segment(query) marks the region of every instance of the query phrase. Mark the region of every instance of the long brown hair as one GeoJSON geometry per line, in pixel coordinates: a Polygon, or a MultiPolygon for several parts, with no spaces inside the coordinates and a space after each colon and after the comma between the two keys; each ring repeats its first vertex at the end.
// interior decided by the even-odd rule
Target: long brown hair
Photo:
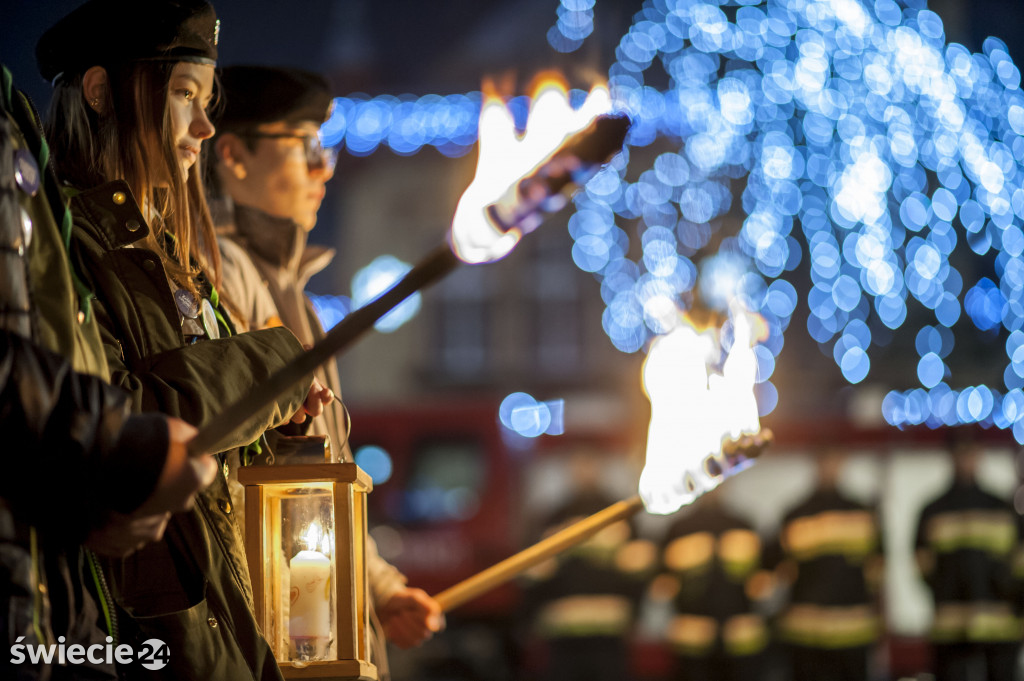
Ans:
{"type": "MultiPolygon", "coordinates": [[[[58,178],[74,187],[84,189],[117,179],[125,180],[142,208],[150,227],[147,245],[160,256],[169,274],[183,286],[195,293],[200,272],[204,268],[215,286],[220,285],[220,257],[202,182],[202,157],[192,168],[186,181],[181,175],[167,104],[170,76],[175,63],[163,61],[139,61],[106,66],[108,82],[101,114],[85,105],[81,75],[61,79],[56,86],[46,121],[46,134],[51,142],[58,178]],[[161,153],[150,154],[154,141],[161,153]],[[167,233],[173,236],[167,249],[165,245],[167,233]]],[[[208,153],[204,144],[201,154],[208,153]]]]}

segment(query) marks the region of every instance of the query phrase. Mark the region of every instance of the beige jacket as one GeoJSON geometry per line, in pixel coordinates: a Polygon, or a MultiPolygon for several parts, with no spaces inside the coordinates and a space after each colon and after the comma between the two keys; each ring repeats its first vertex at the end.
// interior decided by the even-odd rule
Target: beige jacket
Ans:
{"type": "MultiPolygon", "coordinates": [[[[303,345],[310,346],[322,338],[324,332],[304,291],[309,279],[328,265],[334,257],[334,250],[318,246],[307,246],[307,233],[292,221],[276,218],[248,207],[237,207],[232,222],[218,225],[223,277],[221,293],[242,330],[284,326],[293,332],[303,345]]],[[[340,404],[336,401],[326,407],[324,416],[313,420],[309,435],[328,435],[337,460],[349,460],[352,456],[347,444],[347,420],[340,404]]],[[[335,362],[331,362],[317,370],[317,379],[340,397],[341,387],[335,362]]]]}
{"type": "MultiPolygon", "coordinates": [[[[336,254],[333,249],[307,245],[307,233],[293,221],[272,217],[256,209],[217,202],[213,207],[217,218],[223,280],[220,293],[242,329],[250,330],[282,325],[290,329],[304,345],[312,345],[325,335],[304,290],[309,279],[328,265],[336,254]]],[[[381,558],[373,541],[368,538],[367,568],[369,584],[375,607],[379,610],[408,581],[397,569],[381,558]]],[[[352,460],[347,440],[347,418],[337,400],[327,407],[323,416],[313,420],[309,433],[328,436],[338,460],[352,460]]],[[[318,369],[317,378],[340,397],[342,393],[336,364],[332,362],[318,369]]],[[[378,642],[380,651],[374,660],[383,676],[386,672],[382,634],[378,642]]]]}

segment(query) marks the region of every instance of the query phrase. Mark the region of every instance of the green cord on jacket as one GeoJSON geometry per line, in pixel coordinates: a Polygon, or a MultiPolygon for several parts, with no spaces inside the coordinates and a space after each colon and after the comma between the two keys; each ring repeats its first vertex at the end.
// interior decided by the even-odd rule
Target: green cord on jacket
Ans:
{"type": "MultiPolygon", "coordinates": [[[[60,230],[65,250],[70,256],[70,245],[73,219],[65,199],[59,189],[48,185],[53,183],[51,177],[46,171],[51,157],[51,153],[47,142],[41,131],[41,125],[34,108],[24,94],[20,93],[24,109],[28,111],[34,125],[39,133],[39,149],[35,156],[40,169],[40,178],[54,218],[60,230]]],[[[91,321],[92,311],[91,302],[95,295],[82,280],[72,266],[70,271],[72,283],[79,299],[79,308],[86,322],[91,321]]],[[[4,109],[14,112],[14,97],[13,76],[5,66],[0,66],[0,83],[2,89],[4,109]]]]}
{"type": "Polygon", "coordinates": [[[35,527],[30,527],[30,549],[31,561],[33,572],[33,580],[38,582],[34,584],[33,595],[33,601],[32,624],[35,635],[40,644],[44,644],[48,641],[44,636],[40,621],[40,613],[43,608],[42,597],[43,599],[43,591],[41,581],[43,579],[41,567],[39,564],[38,541],[35,527]]]}

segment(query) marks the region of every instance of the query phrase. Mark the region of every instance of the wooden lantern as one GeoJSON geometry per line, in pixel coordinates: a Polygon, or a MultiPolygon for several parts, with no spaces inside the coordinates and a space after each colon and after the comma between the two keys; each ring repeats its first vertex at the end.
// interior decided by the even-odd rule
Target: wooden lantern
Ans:
{"type": "Polygon", "coordinates": [[[353,463],[315,463],[243,467],[238,470],[238,479],[245,488],[245,527],[247,560],[253,588],[256,616],[286,678],[377,681],[377,668],[369,662],[370,636],[366,563],[366,497],[373,487],[370,477],[353,463]]]}

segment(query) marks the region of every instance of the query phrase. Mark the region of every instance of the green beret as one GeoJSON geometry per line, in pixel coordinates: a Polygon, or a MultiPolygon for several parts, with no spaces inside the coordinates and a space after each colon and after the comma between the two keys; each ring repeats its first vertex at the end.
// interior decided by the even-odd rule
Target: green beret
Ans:
{"type": "Polygon", "coordinates": [[[204,0],[90,0],[66,16],[45,32],[36,45],[36,57],[39,70],[44,79],[54,82],[63,75],[77,75],[91,67],[149,60],[184,61],[212,64],[216,62],[220,23],[212,6],[204,0]]]}
{"type": "Polygon", "coordinates": [[[325,78],[318,74],[294,68],[243,65],[224,68],[220,77],[223,102],[221,116],[215,123],[219,131],[242,130],[266,123],[281,121],[312,121],[321,125],[328,117],[332,101],[329,84],[325,78]]]}

